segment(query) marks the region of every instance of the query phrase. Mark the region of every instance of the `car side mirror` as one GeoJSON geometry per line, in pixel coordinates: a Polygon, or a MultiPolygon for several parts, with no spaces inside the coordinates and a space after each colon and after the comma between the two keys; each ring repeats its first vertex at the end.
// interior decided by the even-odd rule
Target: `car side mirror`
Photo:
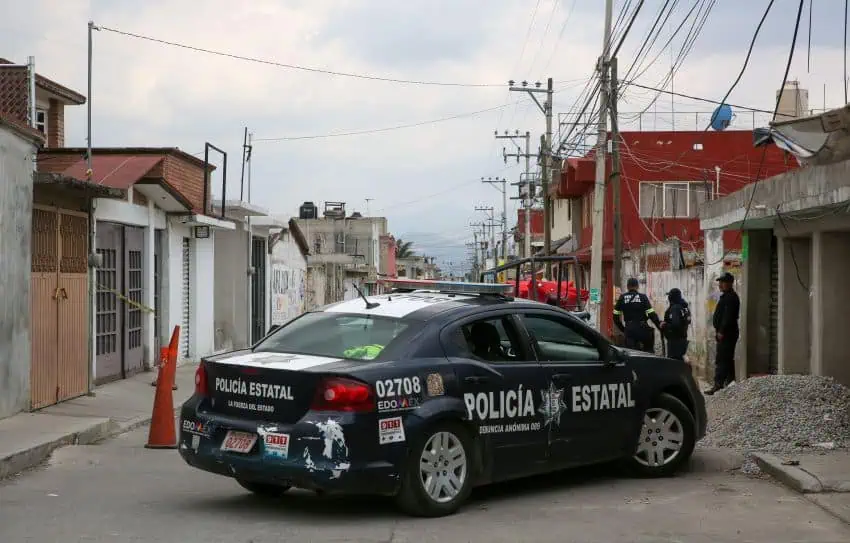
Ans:
{"type": "Polygon", "coordinates": [[[603,361],[608,365],[613,365],[620,361],[621,356],[619,351],[616,347],[612,345],[608,345],[606,349],[604,354],[603,361]]]}
{"type": "Polygon", "coordinates": [[[267,333],[267,335],[269,335],[276,331],[280,328],[280,325],[279,325],[275,324],[277,325],[272,325],[269,329],[267,333]]]}

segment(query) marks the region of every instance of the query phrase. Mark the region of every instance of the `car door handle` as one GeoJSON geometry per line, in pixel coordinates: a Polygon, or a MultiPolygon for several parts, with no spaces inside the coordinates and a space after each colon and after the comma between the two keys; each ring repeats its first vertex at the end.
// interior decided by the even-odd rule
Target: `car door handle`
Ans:
{"type": "Polygon", "coordinates": [[[465,382],[474,385],[483,384],[489,381],[488,377],[482,376],[469,376],[464,379],[465,382]]]}
{"type": "Polygon", "coordinates": [[[573,378],[572,374],[564,373],[557,373],[552,375],[552,381],[555,382],[561,383],[569,381],[573,378]]]}

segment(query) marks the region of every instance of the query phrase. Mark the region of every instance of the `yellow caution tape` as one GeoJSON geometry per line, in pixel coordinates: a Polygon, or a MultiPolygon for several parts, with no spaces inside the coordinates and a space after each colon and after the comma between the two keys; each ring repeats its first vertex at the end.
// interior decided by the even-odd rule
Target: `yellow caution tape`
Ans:
{"type": "Polygon", "coordinates": [[[98,284],[97,287],[100,290],[109,292],[115,295],[115,296],[129,305],[148,313],[155,313],[155,310],[143,304],[134,301],[121,294],[121,293],[113,289],[106,287],[102,285],[98,284]]]}

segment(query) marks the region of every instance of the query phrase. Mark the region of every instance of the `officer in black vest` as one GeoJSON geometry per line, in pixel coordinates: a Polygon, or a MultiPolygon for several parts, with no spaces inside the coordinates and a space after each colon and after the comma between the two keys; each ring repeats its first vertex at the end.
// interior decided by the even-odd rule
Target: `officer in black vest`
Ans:
{"type": "Polygon", "coordinates": [[[661,323],[648,298],[645,294],[638,292],[639,283],[636,278],[629,278],[627,282],[627,292],[621,294],[614,307],[614,322],[618,329],[624,334],[626,347],[652,353],[654,349],[655,332],[646,321],[651,320],[656,327],[661,331],[661,323]]]}
{"type": "Polygon", "coordinates": [[[714,385],[706,394],[711,395],[726,387],[735,377],[735,364],[734,359],[735,349],[740,333],[739,327],[740,305],[740,299],[734,288],[734,276],[726,271],[717,280],[721,294],[713,315],[713,327],[715,328],[716,344],[715,374],[714,385]]]}
{"type": "Polygon", "coordinates": [[[665,312],[662,324],[662,333],[666,340],[667,344],[667,356],[674,359],[683,360],[688,348],[688,331],[691,321],[691,314],[687,301],[683,300],[681,290],[677,288],[673,288],[667,293],[669,305],[665,312]]]}

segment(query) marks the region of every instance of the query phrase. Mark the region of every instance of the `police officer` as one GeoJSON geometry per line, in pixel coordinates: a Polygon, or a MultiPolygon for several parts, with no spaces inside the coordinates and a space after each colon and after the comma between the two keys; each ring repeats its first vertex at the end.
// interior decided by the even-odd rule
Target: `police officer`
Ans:
{"type": "Polygon", "coordinates": [[[667,346],[667,356],[674,359],[683,360],[688,348],[688,338],[687,340],[688,329],[691,322],[691,316],[688,304],[683,298],[680,289],[674,288],[667,293],[669,305],[665,312],[662,324],[662,334],[666,338],[667,346]]]}
{"type": "Polygon", "coordinates": [[[715,328],[716,342],[715,376],[713,388],[706,392],[707,395],[712,395],[726,386],[734,379],[735,370],[734,361],[735,348],[740,334],[739,329],[740,299],[733,287],[734,277],[731,273],[725,272],[717,279],[721,293],[713,315],[713,327],[715,328]]]}
{"type": "Polygon", "coordinates": [[[648,325],[647,320],[651,320],[657,328],[661,329],[661,323],[648,298],[645,294],[638,292],[639,281],[635,278],[629,278],[627,282],[627,292],[621,294],[614,307],[614,322],[618,329],[624,334],[626,347],[654,353],[654,344],[655,334],[653,329],[648,325]]]}

